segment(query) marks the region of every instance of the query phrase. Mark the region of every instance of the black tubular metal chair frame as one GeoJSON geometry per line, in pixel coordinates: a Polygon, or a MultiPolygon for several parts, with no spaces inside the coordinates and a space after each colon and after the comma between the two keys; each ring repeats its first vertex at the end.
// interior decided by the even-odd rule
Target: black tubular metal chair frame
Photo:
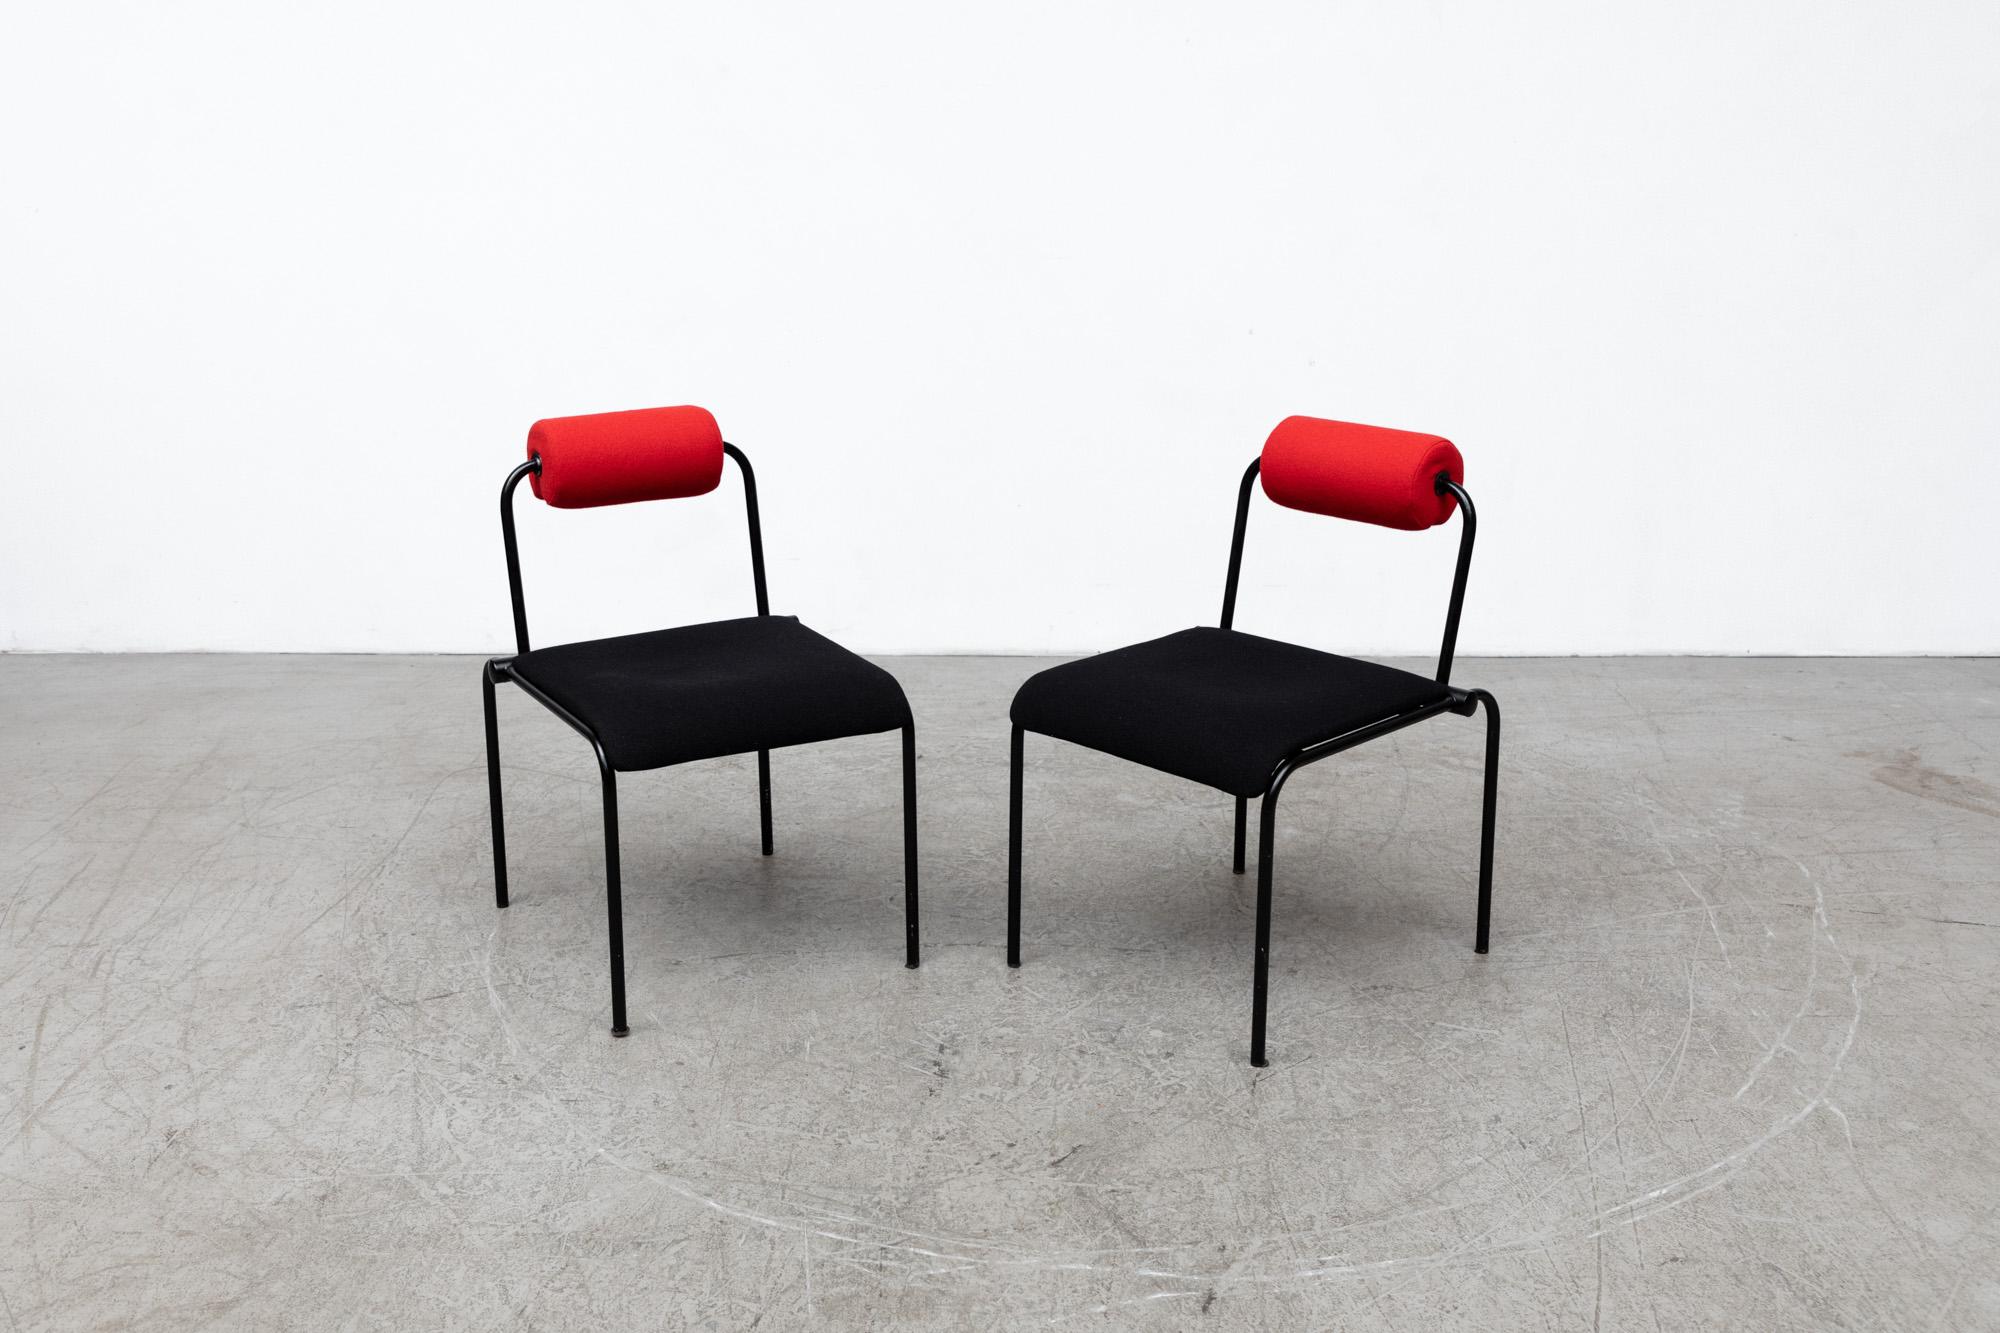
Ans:
{"type": "MultiPolygon", "coordinates": [[[[1476,530],[1476,512],[1468,492],[1442,472],[1434,480],[1437,493],[1452,495],[1461,516],[1461,537],[1436,678],[1448,691],[1447,697],[1307,746],[1279,761],[1261,794],[1250,1063],[1266,1067],[1266,1026],[1276,801],[1289,778],[1301,768],[1446,712],[1468,717],[1484,707],[1487,723],[1475,952],[1488,952],[1501,718],[1497,700],[1484,689],[1459,689],[1449,683],[1476,530]]],[[[1021,966],[1020,944],[1024,728],[1016,724],[1012,729],[1010,765],[1008,915],[1008,965],[1021,966]]],[[[1261,461],[1251,461],[1240,482],[1220,624],[1224,630],[1232,628],[1251,496],[1261,461]]],[[[1232,872],[1244,874],[1248,796],[1236,797],[1232,872]]]]}
{"type": "MultiPolygon", "coordinates": [[[[504,910],[509,902],[495,684],[509,680],[591,743],[600,770],[604,820],[609,962],[614,1038],[629,1035],[625,989],[616,775],[600,738],[584,722],[511,669],[514,657],[499,657],[483,663],[481,678],[491,813],[496,906],[504,910]]],[[[919,966],[918,889],[914,721],[902,728],[905,864],[906,968],[919,966]]],[[[514,494],[521,480],[539,471],[540,458],[532,458],[511,471],[500,491],[500,512],[518,657],[530,651],[513,507],[514,494]]],[[[735,445],[724,442],[724,453],[737,464],[743,481],[757,615],[770,615],[755,475],[748,458],[735,445]]],[[[770,751],[757,750],[761,853],[769,857],[773,851],[770,751]]]]}

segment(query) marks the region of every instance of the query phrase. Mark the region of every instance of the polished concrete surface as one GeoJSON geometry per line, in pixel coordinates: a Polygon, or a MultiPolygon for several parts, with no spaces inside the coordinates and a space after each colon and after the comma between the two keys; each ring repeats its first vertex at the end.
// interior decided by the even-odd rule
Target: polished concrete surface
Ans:
{"type": "Polygon", "coordinates": [[[1229,798],[1040,738],[1029,741],[1026,966],[1003,966],[1007,700],[1035,660],[890,658],[920,722],[925,967],[902,968],[898,747],[893,733],[776,755],[777,856],[757,856],[754,761],[716,761],[621,782],[632,1037],[608,1036],[597,774],[585,744],[517,691],[501,695],[515,903],[493,909],[476,663],[464,658],[0,657],[0,1324],[10,1328],[1492,1328],[1995,1329],[2000,1319],[2000,661],[1467,660],[1458,679],[1494,689],[1506,711],[1493,952],[1471,952],[1482,724],[1448,716],[1306,771],[1288,787],[1280,820],[1269,1069],[1246,1064],[1254,878],[1229,874],[1229,798]]]}

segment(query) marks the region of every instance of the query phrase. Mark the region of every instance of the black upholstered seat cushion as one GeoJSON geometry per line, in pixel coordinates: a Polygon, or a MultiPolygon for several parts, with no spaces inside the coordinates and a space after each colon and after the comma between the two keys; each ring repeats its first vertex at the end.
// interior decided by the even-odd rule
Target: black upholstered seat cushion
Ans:
{"type": "Polygon", "coordinates": [[[1215,628],[1195,628],[1041,671],[1021,685],[1010,714],[1017,725],[1237,794],[1258,795],[1280,760],[1304,747],[1449,697],[1449,691],[1435,681],[1393,668],[1243,633],[1215,628]]]}
{"type": "Polygon", "coordinates": [[[899,728],[911,720],[901,685],[889,673],[786,616],[764,616],[702,624],[533,650],[514,659],[511,672],[554,700],[597,733],[615,770],[633,771],[761,749],[771,749],[899,728]]]}

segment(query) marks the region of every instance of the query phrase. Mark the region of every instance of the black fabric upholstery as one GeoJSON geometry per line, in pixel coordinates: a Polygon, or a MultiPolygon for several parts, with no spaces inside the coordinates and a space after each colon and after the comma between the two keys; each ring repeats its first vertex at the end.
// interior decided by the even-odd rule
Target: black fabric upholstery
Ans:
{"type": "Polygon", "coordinates": [[[513,659],[512,672],[557,702],[597,733],[614,770],[636,771],[707,758],[901,728],[911,717],[904,693],[893,676],[787,616],[761,616],[540,648],[513,659]]]}
{"type": "Polygon", "coordinates": [[[1450,692],[1433,680],[1389,667],[1217,627],[1192,629],[1045,670],[1022,684],[1010,711],[1016,725],[1243,796],[1260,795],[1279,761],[1306,746],[1446,698],[1450,692]]]}

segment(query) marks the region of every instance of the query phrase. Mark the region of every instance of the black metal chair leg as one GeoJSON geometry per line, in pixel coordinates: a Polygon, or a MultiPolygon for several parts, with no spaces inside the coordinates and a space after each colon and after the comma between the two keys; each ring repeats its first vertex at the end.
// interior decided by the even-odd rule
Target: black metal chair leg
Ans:
{"type": "Polygon", "coordinates": [[[1007,961],[1009,966],[1018,968],[1021,964],[1020,947],[1023,778],[1024,732],[1016,725],[1012,730],[1010,768],[1008,893],[1008,930],[1007,961]]]}
{"type": "Polygon", "coordinates": [[[490,801],[496,907],[502,909],[509,905],[501,773],[500,767],[494,675],[492,662],[483,665],[481,677],[490,801]]]}
{"type": "Polygon", "coordinates": [[[612,1035],[618,1039],[629,1035],[626,1009],[621,886],[615,774],[600,752],[604,814],[606,863],[609,958],[613,1016],[612,1035]]]}
{"type": "Polygon", "coordinates": [[[1267,1011],[1269,954],[1274,858],[1274,838],[1276,798],[1283,779],[1281,775],[1268,788],[1260,805],[1260,833],[1251,1045],[1251,1064],[1259,1068],[1267,1066],[1265,1034],[1267,1011]]]}
{"type": "Polygon", "coordinates": [[[914,969],[919,966],[919,887],[916,766],[916,747],[914,725],[910,724],[902,729],[905,864],[906,948],[906,967],[914,969]]]}
{"type": "Polygon", "coordinates": [[[758,771],[760,810],[761,851],[764,856],[773,855],[772,808],[769,750],[758,750],[758,771]]]}
{"type": "Polygon", "coordinates": [[[1246,829],[1247,819],[1247,798],[1238,795],[1235,799],[1235,811],[1232,871],[1239,876],[1245,872],[1246,829]]]}
{"type": "Polygon", "coordinates": [[[1475,952],[1482,954],[1488,953],[1491,905],[1501,718],[1497,702],[1491,694],[1483,690],[1473,690],[1468,697],[1483,705],[1487,718],[1487,739],[1484,782],[1478,904],[1475,944],[1475,952]]]}

